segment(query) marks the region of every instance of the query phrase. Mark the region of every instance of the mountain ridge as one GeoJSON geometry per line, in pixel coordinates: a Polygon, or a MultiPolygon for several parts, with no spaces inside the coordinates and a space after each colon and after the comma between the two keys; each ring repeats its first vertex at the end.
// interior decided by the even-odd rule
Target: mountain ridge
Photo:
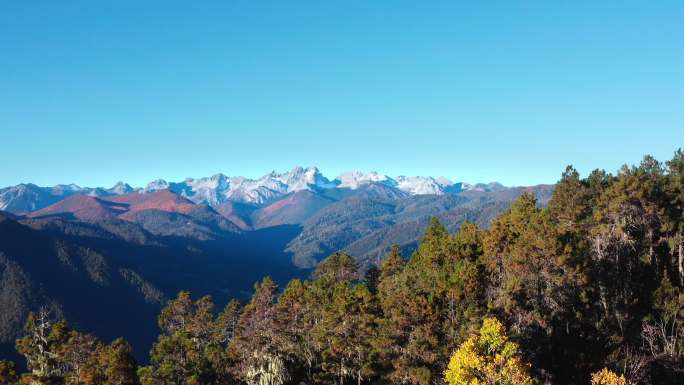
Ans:
{"type": "Polygon", "coordinates": [[[305,167],[298,166],[289,171],[280,173],[273,171],[259,178],[253,179],[241,176],[230,176],[220,173],[201,178],[187,178],[179,182],[171,182],[161,179],[152,180],[143,187],[133,187],[124,182],[120,181],[110,188],[98,187],[83,187],[73,184],[61,184],[50,187],[39,186],[31,183],[26,183],[0,188],[0,210],[16,213],[29,212],[39,210],[73,195],[85,195],[97,197],[108,197],[129,194],[134,192],[147,193],[168,189],[196,203],[202,203],[215,207],[227,202],[234,202],[262,206],[293,192],[304,191],[314,192],[331,189],[345,189],[356,190],[365,186],[376,185],[394,189],[410,195],[439,195],[471,190],[488,191],[507,188],[496,182],[485,184],[471,184],[464,182],[452,182],[445,177],[415,176],[402,176],[393,177],[373,171],[368,172],[352,171],[342,173],[332,180],[324,176],[317,167],[305,167]]]}

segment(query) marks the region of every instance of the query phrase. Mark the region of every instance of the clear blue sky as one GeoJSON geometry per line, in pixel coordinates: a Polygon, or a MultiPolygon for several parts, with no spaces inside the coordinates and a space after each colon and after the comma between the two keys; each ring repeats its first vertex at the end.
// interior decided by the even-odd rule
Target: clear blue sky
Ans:
{"type": "Polygon", "coordinates": [[[512,186],[556,181],[565,165],[573,163],[583,174],[596,167],[614,171],[623,163],[637,163],[646,152],[668,160],[676,148],[684,146],[684,3],[680,1],[261,1],[22,1],[0,0],[0,186],[32,181],[42,185],[74,182],[85,186],[110,185],[121,179],[138,186],[156,177],[172,180],[216,174],[256,176],[301,165],[316,165],[330,178],[348,169],[375,170],[389,174],[430,175],[474,182],[497,180],[512,186]]]}

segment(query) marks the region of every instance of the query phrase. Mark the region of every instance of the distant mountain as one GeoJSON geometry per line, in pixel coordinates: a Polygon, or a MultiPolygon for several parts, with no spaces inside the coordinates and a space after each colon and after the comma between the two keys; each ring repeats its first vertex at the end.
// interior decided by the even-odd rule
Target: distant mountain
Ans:
{"type": "Polygon", "coordinates": [[[130,194],[134,192],[147,193],[163,190],[170,190],[196,203],[201,203],[216,207],[228,202],[234,202],[262,206],[284,197],[289,194],[301,191],[319,192],[334,189],[344,189],[355,190],[372,185],[394,189],[410,195],[440,195],[470,190],[485,191],[495,191],[505,187],[496,183],[471,185],[463,182],[454,183],[444,177],[436,178],[421,176],[399,176],[395,178],[375,172],[366,173],[355,171],[343,173],[332,181],[322,175],[316,167],[296,167],[288,172],[282,173],[272,172],[257,179],[220,174],[198,179],[188,178],[181,182],[170,182],[160,179],[151,181],[144,187],[134,188],[123,182],[119,182],[110,188],[91,188],[74,185],[59,185],[52,187],[41,187],[31,184],[24,184],[0,189],[0,210],[17,213],[39,210],[68,197],[72,195],[84,195],[96,197],[105,197],[130,194]]]}
{"type": "Polygon", "coordinates": [[[198,179],[188,178],[184,181],[179,183],[171,183],[161,180],[153,181],[144,188],[144,192],[156,191],[162,189],[169,189],[198,203],[203,203],[215,206],[227,201],[256,204],[261,204],[293,192],[308,190],[312,191],[317,189],[334,188],[335,184],[330,182],[327,178],[323,177],[317,168],[313,167],[305,168],[297,167],[286,173],[272,172],[256,180],[240,177],[229,177],[222,174],[217,174],[211,177],[198,179]]]}
{"type": "Polygon", "coordinates": [[[0,210],[16,213],[36,210],[52,204],[73,194],[73,189],[49,188],[37,186],[33,184],[21,184],[19,185],[0,189],[0,210]]]}
{"type": "Polygon", "coordinates": [[[127,194],[107,197],[95,197],[84,195],[73,195],[48,207],[24,215],[25,218],[47,218],[58,217],[63,219],[97,223],[117,219],[136,223],[146,230],[156,235],[173,236],[181,236],[204,240],[219,237],[224,232],[241,232],[239,227],[207,205],[196,204],[181,196],[168,190],[161,190],[149,193],[143,193],[135,192],[127,194]]]}
{"type": "Polygon", "coordinates": [[[73,195],[80,195],[102,197],[129,193],[135,190],[127,184],[120,182],[111,188],[84,188],[74,184],[66,185],[58,185],[51,187],[40,187],[34,184],[21,184],[0,189],[0,210],[15,213],[29,212],[41,209],[73,195]]]}

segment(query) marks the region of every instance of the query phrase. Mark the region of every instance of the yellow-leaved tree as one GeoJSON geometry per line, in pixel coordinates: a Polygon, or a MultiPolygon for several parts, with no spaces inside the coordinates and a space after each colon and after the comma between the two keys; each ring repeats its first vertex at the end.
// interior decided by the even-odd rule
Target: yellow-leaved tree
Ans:
{"type": "Polygon", "coordinates": [[[606,368],[605,368],[591,375],[591,385],[633,385],[633,383],[625,379],[625,377],[621,375],[619,376],[615,373],[606,368]]]}
{"type": "Polygon", "coordinates": [[[485,318],[478,335],[467,339],[453,354],[445,373],[445,382],[450,385],[531,385],[533,381],[529,374],[530,365],[526,363],[521,359],[518,345],[508,339],[503,325],[496,318],[485,318]]]}

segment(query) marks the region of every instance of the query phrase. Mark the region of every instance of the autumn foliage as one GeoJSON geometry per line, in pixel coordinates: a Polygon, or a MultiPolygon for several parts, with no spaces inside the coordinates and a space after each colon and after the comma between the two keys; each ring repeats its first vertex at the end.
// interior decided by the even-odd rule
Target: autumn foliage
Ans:
{"type": "Polygon", "coordinates": [[[485,385],[489,384],[510,385],[532,385],[532,380],[529,374],[529,364],[525,363],[520,356],[519,348],[516,343],[509,341],[502,324],[494,318],[485,318],[478,335],[468,338],[456,351],[450,359],[444,378],[445,382],[449,385],[485,385]]]}

